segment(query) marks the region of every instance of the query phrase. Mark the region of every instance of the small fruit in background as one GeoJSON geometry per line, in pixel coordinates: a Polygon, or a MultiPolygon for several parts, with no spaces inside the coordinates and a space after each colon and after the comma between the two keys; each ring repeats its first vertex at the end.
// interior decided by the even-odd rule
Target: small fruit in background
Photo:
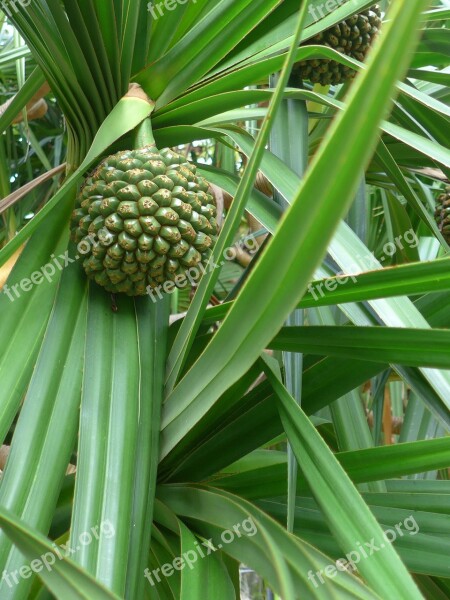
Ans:
{"type": "MultiPolygon", "coordinates": [[[[379,32],[382,23],[380,7],[375,4],[374,6],[341,22],[309,39],[302,45],[320,45],[327,46],[363,63],[379,32]]],[[[357,72],[351,68],[336,61],[327,59],[312,59],[298,62],[294,67],[293,74],[306,80],[323,85],[335,85],[353,79],[357,72]]]]}
{"type": "Polygon", "coordinates": [[[437,224],[443,236],[449,245],[450,243],[450,186],[447,186],[446,191],[439,195],[436,206],[435,216],[437,224]]]}

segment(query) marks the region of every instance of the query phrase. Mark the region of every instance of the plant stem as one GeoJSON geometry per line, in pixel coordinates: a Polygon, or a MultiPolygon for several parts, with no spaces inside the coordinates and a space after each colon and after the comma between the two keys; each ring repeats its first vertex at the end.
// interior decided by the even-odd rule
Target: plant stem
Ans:
{"type": "Polygon", "coordinates": [[[135,133],[134,142],[134,146],[136,149],[155,144],[151,122],[150,118],[146,118],[136,129],[135,133]]]}

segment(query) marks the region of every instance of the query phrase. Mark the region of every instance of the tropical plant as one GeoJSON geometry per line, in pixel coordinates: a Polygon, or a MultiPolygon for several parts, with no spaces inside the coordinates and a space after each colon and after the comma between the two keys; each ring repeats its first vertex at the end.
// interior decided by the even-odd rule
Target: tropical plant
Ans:
{"type": "Polygon", "coordinates": [[[257,572],[270,592],[282,598],[449,598],[450,333],[449,329],[450,260],[441,220],[435,221],[436,202],[449,178],[448,2],[416,0],[381,1],[385,22],[365,64],[330,47],[305,42],[374,4],[372,0],[330,2],[319,0],[206,0],[151,3],[141,0],[6,0],[1,4],[15,30],[0,52],[3,92],[0,124],[1,214],[0,286],[7,277],[0,300],[0,425],[6,462],[0,486],[0,599],[230,599],[239,597],[240,564],[257,572]],[[106,157],[139,148],[154,139],[159,149],[172,148],[184,154],[211,185],[224,220],[203,278],[192,289],[141,297],[109,293],[86,277],[80,258],[83,249],[69,238],[69,222],[83,181],[106,157]],[[332,60],[359,73],[353,81],[323,88],[290,76],[295,62],[332,60]],[[27,105],[48,90],[51,115],[38,122],[27,118],[27,105]],[[238,245],[256,239],[249,262],[233,263],[238,245]]]}

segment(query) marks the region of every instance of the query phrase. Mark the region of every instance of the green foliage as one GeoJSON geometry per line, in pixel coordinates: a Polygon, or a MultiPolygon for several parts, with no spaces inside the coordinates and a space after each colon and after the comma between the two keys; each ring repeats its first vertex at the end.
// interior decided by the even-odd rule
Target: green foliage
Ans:
{"type": "Polygon", "coordinates": [[[380,3],[385,15],[383,31],[364,64],[329,47],[299,44],[374,4],[369,0],[344,0],[319,19],[323,1],[257,0],[202,0],[149,5],[145,0],[35,0],[16,4],[7,34],[0,16],[0,105],[11,100],[0,112],[0,286],[8,275],[0,297],[0,429],[8,456],[0,484],[0,598],[7,600],[62,598],[180,600],[239,597],[239,565],[253,569],[280,598],[449,598],[448,536],[450,443],[449,260],[442,220],[435,222],[436,203],[450,174],[448,57],[448,2],[404,0],[380,3]],[[159,301],[108,294],[85,277],[75,244],[69,242],[69,220],[82,180],[104,157],[134,148],[136,128],[150,116],[157,147],[172,147],[196,165],[198,174],[212,183],[224,220],[212,257],[215,265],[199,282],[159,301]],[[350,84],[323,87],[289,78],[294,62],[331,60],[359,73],[350,84]],[[46,117],[28,121],[25,108],[46,80],[51,88],[46,117]],[[379,548],[365,557],[362,550],[368,543],[379,548]],[[239,260],[229,249],[240,241],[239,260]],[[242,241],[258,239],[251,252],[242,241]],[[350,570],[335,561],[346,556],[350,570]]]}

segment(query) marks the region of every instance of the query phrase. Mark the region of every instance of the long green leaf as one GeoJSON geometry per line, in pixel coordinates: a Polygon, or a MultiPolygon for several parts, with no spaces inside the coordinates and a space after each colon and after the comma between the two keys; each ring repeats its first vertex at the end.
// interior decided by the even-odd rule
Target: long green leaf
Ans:
{"type": "Polygon", "coordinates": [[[144,582],[142,574],[146,566],[150,544],[153,516],[153,509],[159,460],[159,444],[161,409],[163,397],[167,332],[168,325],[169,297],[156,305],[148,299],[135,299],[141,372],[140,385],[140,399],[139,426],[136,455],[132,524],[132,531],[129,543],[129,551],[126,590],[126,598],[141,597],[144,582]]]}
{"type": "Polygon", "coordinates": [[[89,301],[83,389],[80,420],[80,432],[75,493],[70,539],[72,544],[93,527],[106,523],[115,535],[102,535],[80,549],[74,557],[75,561],[110,589],[121,596],[125,593],[127,565],[127,551],[133,524],[135,463],[139,429],[140,373],[138,335],[132,299],[126,298],[117,302],[118,312],[113,312],[110,298],[99,286],[91,285],[89,301]]]}
{"type": "MultiPolygon", "coordinates": [[[[34,572],[38,573],[48,587],[56,597],[72,600],[118,600],[119,596],[113,594],[104,588],[96,581],[74,563],[70,558],[64,557],[64,551],[58,548],[46,538],[19,520],[8,510],[0,508],[0,523],[3,530],[26,557],[29,561],[21,575],[27,579],[34,572]]],[[[18,576],[17,571],[14,575],[6,573],[8,579],[4,576],[5,582],[9,580],[10,589],[12,589],[18,576]]]]}
{"type": "MultiPolygon", "coordinates": [[[[354,484],[401,477],[405,475],[415,474],[441,468],[446,468],[450,462],[450,440],[445,438],[392,445],[345,452],[334,455],[354,484]]],[[[221,478],[215,478],[214,485],[249,498],[263,498],[279,496],[286,496],[287,489],[286,476],[287,459],[284,452],[258,450],[233,464],[229,465],[221,478]]],[[[406,493],[412,491],[410,480],[402,480],[404,483],[386,481],[387,490],[404,489],[406,493]]],[[[304,495],[308,488],[300,477],[297,488],[298,495],[304,495]]],[[[420,494],[426,491],[419,489],[420,494]]]]}
{"type": "MultiPolygon", "coordinates": [[[[269,106],[268,112],[260,131],[254,152],[250,158],[244,174],[239,184],[233,204],[221,233],[213,251],[209,264],[213,266],[222,262],[228,247],[232,244],[234,236],[242,217],[247,199],[252,189],[270,132],[273,120],[282,101],[283,91],[288,81],[289,74],[293,65],[295,49],[301,34],[306,11],[305,6],[300,10],[296,32],[295,41],[287,58],[274,95],[269,106]]],[[[173,389],[186,359],[194,337],[218,276],[218,269],[211,269],[201,282],[187,316],[175,340],[168,358],[166,390],[169,394],[173,389]]]]}
{"type": "Polygon", "coordinates": [[[400,0],[392,9],[392,22],[374,48],[368,70],[361,75],[352,89],[347,108],[336,120],[307,174],[276,234],[251,275],[224,322],[205,352],[166,401],[163,420],[162,453],[164,457],[210,407],[225,389],[245,372],[281,326],[285,318],[298,303],[315,269],[322,259],[336,227],[350,205],[359,182],[359,170],[367,164],[376,143],[377,128],[389,105],[397,78],[404,72],[415,43],[410,31],[415,29],[420,11],[427,4],[421,0],[409,1],[400,0]],[[394,66],[386,75],[386,61],[394,66]],[[336,196],[342,201],[336,206],[336,196]],[[244,323],[242,317],[245,312],[246,318],[244,323]]]}
{"type": "MultiPolygon", "coordinates": [[[[75,444],[81,391],[82,365],[86,320],[86,284],[80,276],[78,264],[74,264],[65,270],[35,369],[15,430],[6,468],[0,486],[0,506],[12,511],[32,527],[47,533],[49,528],[61,485],[75,444]],[[71,368],[65,368],[65,363],[59,359],[64,355],[71,368]]],[[[3,534],[0,538],[0,563],[13,573],[23,565],[23,556],[15,549],[10,552],[10,543],[3,534]]],[[[24,596],[31,583],[29,578],[19,580],[19,584],[10,589],[3,580],[0,584],[0,594],[3,599],[17,599],[24,596]]]]}
{"type": "Polygon", "coordinates": [[[61,204],[37,229],[20,256],[0,295],[0,311],[9,317],[0,320],[0,336],[3,342],[0,354],[0,377],[2,384],[2,399],[0,411],[0,437],[3,442],[8,432],[29,384],[39,350],[52,307],[57,287],[61,274],[61,269],[58,265],[64,265],[64,256],[68,240],[66,225],[71,206],[61,204]],[[30,277],[36,273],[35,279],[40,285],[32,285],[30,277]]]}
{"type": "Polygon", "coordinates": [[[312,424],[281,383],[268,365],[266,373],[280,402],[280,413],[287,435],[304,474],[310,485],[314,495],[325,515],[330,528],[345,553],[358,552],[357,543],[374,542],[379,550],[358,562],[358,569],[374,590],[383,598],[393,593],[399,596],[418,599],[422,597],[405,567],[392,547],[386,540],[376,520],[352,483],[312,424]],[[351,513],[347,509],[348,505],[352,507],[351,513]]]}
{"type": "Polygon", "coordinates": [[[320,326],[316,327],[284,327],[269,344],[271,349],[326,355],[342,356],[352,359],[364,359],[376,362],[380,360],[412,366],[423,366],[434,368],[450,369],[450,331],[429,329],[423,330],[398,328],[320,326]]]}
{"type": "MultiPolygon", "coordinates": [[[[282,589],[280,578],[279,560],[285,561],[295,586],[293,595],[285,597],[294,600],[302,598],[311,599],[329,598],[334,594],[339,597],[379,598],[355,578],[347,573],[338,572],[335,578],[329,580],[329,585],[313,586],[310,573],[323,569],[330,559],[316,551],[316,549],[292,535],[250,503],[228,493],[212,489],[197,488],[190,486],[162,486],[158,493],[159,499],[179,516],[189,520],[190,529],[212,541],[215,547],[222,545],[223,551],[240,561],[244,561],[268,580],[273,588],[279,593],[282,589]],[[241,536],[235,535],[231,543],[224,544],[223,532],[233,531],[233,526],[239,527],[241,523],[241,536]],[[273,554],[278,555],[278,561],[273,560],[273,554]],[[244,534],[246,528],[248,535],[244,534]]],[[[163,507],[157,506],[156,519],[159,520],[163,507]]]]}

